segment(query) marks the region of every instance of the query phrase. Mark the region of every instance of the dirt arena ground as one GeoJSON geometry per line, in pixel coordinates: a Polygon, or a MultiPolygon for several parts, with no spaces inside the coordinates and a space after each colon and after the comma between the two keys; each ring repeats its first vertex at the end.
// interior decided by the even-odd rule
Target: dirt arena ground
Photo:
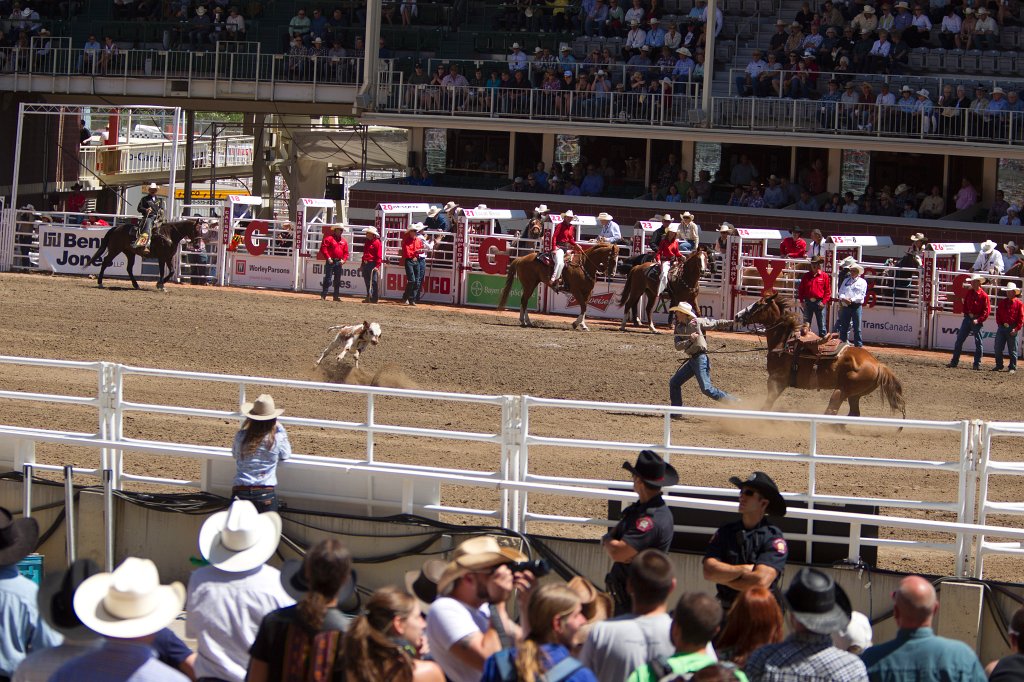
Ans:
{"type": "MultiPolygon", "coordinates": [[[[619,332],[616,325],[593,320],[590,333],[572,332],[569,318],[537,316],[544,329],[520,329],[515,314],[434,306],[365,305],[355,298],[332,304],[310,295],[171,285],[163,295],[147,284],[137,293],[119,282],[102,291],[89,279],[0,274],[0,354],[78,360],[103,360],[152,367],[313,380],[328,378],[312,364],[328,339],[326,326],[374,319],[384,328],[382,343],[365,354],[362,369],[389,385],[481,394],[531,394],[544,397],[642,403],[667,403],[667,381],[678,362],[668,333],[619,332]]],[[[947,354],[878,348],[877,353],[902,380],[910,418],[938,420],[984,419],[1018,421],[1021,376],[945,369],[947,354]]],[[[955,501],[956,477],[946,472],[817,465],[818,493],[955,501]]],[[[808,427],[788,421],[744,421],[701,418],[673,423],[672,442],[697,447],[727,447],[761,451],[807,451],[808,427]]],[[[949,432],[853,427],[848,433],[828,432],[819,437],[819,454],[956,460],[960,435],[949,432]]],[[[540,434],[660,442],[663,421],[619,412],[550,411],[531,414],[531,429],[540,434]]],[[[378,460],[496,470],[497,447],[440,440],[380,437],[376,444],[378,460]]],[[[686,484],[726,488],[728,476],[757,468],[769,471],[786,491],[806,490],[809,470],[803,464],[742,458],[729,460],[699,453],[675,461],[686,484]]],[[[377,406],[378,421],[488,432],[498,429],[498,409],[453,403],[441,410],[411,399],[387,399],[377,406]]],[[[125,398],[136,401],[232,410],[238,398],[234,386],[129,377],[125,398]]],[[[125,435],[200,444],[228,444],[237,424],[231,420],[127,415],[125,435]]],[[[625,480],[621,454],[587,450],[536,448],[530,450],[531,471],[543,474],[625,480]]],[[[764,354],[758,351],[713,356],[714,383],[743,398],[742,407],[758,407],[765,390],[764,354]]],[[[86,409],[0,400],[0,423],[94,432],[94,414],[86,409]]],[[[365,399],[343,394],[276,389],[274,395],[291,416],[359,420],[365,418],[365,399]]],[[[95,388],[89,373],[0,366],[0,385],[9,390],[86,394],[95,388]]],[[[360,457],[361,434],[309,428],[289,428],[295,451],[326,456],[360,457]]],[[[879,567],[944,574],[953,569],[947,554],[881,550],[879,567]]],[[[199,477],[198,465],[191,460],[131,457],[128,471],[181,478],[199,477]]],[[[532,511],[602,517],[601,503],[531,496],[532,511]]],[[[828,393],[789,390],[776,406],[784,412],[822,412],[828,393]]],[[[42,462],[96,466],[99,456],[90,450],[43,446],[38,450],[42,462]]],[[[476,488],[444,486],[444,503],[482,507],[494,506],[494,495],[476,488]]],[[[1024,562],[990,557],[985,577],[1014,581],[1024,580],[1024,562]]],[[[759,342],[753,335],[717,334],[711,344],[724,350],[753,350],[759,342]]],[[[993,498],[1020,501],[1015,479],[993,479],[993,498]]],[[[684,402],[696,407],[714,406],[691,381],[684,389],[684,402]]],[[[992,451],[999,458],[1021,460],[1020,447],[1004,439],[992,451]]],[[[536,523],[531,531],[581,535],[580,528],[536,523]]],[[[865,415],[888,416],[876,396],[861,402],[865,415]]],[[[1019,517],[993,521],[1019,526],[1019,517]]],[[[928,518],[952,518],[935,512],[928,518]]]]}

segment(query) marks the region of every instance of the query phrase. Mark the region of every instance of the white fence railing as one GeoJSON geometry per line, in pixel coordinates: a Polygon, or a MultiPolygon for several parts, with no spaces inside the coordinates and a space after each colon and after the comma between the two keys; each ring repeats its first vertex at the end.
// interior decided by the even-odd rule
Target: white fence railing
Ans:
{"type": "MultiPolygon", "coordinates": [[[[491,518],[512,529],[526,531],[531,524],[546,522],[607,527],[607,519],[539,513],[530,509],[530,496],[629,502],[634,498],[626,481],[579,478],[544,467],[537,450],[594,450],[635,453],[638,449],[652,448],[684,469],[687,459],[702,457],[783,462],[807,467],[807,481],[802,490],[785,492],[786,499],[807,505],[790,509],[790,517],[806,521],[806,530],[786,534],[793,539],[822,541],[814,524],[838,521],[848,529],[847,536],[828,536],[827,542],[845,546],[850,561],[859,561],[863,546],[894,547],[900,550],[941,550],[955,556],[955,574],[982,577],[984,556],[1024,554],[1024,528],[989,525],[988,516],[1024,513],[1024,504],[991,501],[987,486],[992,475],[1024,475],[1024,465],[998,461],[991,456],[991,437],[1024,435],[1024,425],[960,421],[932,421],[791,414],[543,399],[529,396],[493,396],[409,390],[145,368],[102,362],[76,362],[0,356],[0,364],[61,372],[63,376],[82,371],[95,374],[95,390],[66,395],[0,390],[0,399],[72,405],[96,410],[96,432],[86,433],[0,425],[0,452],[15,452],[14,466],[32,465],[35,470],[63,471],[61,466],[35,464],[35,444],[52,443],[100,450],[99,468],[78,471],[94,476],[109,468],[115,488],[133,482],[206,487],[215,468],[234,470],[229,448],[125,436],[125,415],[165,415],[189,418],[192,431],[201,434],[200,424],[241,418],[238,407],[257,386],[364,398],[365,419],[346,421],[304,416],[293,411],[281,420],[287,425],[362,434],[357,456],[339,458],[298,454],[283,466],[282,477],[292,468],[313,470],[320,497],[342,501],[359,499],[341,491],[353,476],[365,476],[367,508],[397,507],[401,512],[446,513],[491,518]],[[792,451],[726,448],[674,440],[672,414],[728,421],[741,427],[753,420],[776,420],[807,428],[807,447],[792,451]],[[822,493],[818,487],[824,466],[941,472],[957,480],[946,499],[927,501],[908,489],[905,497],[868,497],[822,493]],[[936,432],[950,436],[930,459],[898,457],[872,451],[869,440],[860,445],[856,455],[826,452],[819,438],[824,428],[837,425],[936,432]],[[381,436],[448,441],[453,463],[477,446],[497,453],[493,464],[478,469],[416,465],[377,457],[377,441],[381,436]],[[628,428],[622,440],[565,438],[556,427],[567,409],[594,414],[593,424],[610,414],[661,418],[661,438],[644,441],[628,428]],[[399,400],[428,404],[422,414],[437,414],[454,404],[473,405],[473,430],[424,427],[382,419],[379,411],[399,400]],[[183,383],[189,395],[211,395],[210,384],[233,386],[238,404],[224,409],[147,401],[133,397],[140,386],[153,381],[183,383]],[[126,451],[200,460],[203,473],[199,481],[154,476],[126,467],[126,451]],[[499,502],[489,508],[448,505],[439,499],[423,500],[422,487],[439,490],[441,485],[477,487],[497,491],[499,502]],[[882,507],[889,513],[875,515],[820,509],[842,505],[882,507]],[[863,532],[868,526],[900,537],[874,537],[863,532]],[[933,519],[940,513],[956,521],[933,519]]],[[[727,512],[735,510],[735,502],[707,498],[735,494],[735,490],[681,485],[666,490],[670,506],[727,512]]],[[[704,532],[712,529],[680,525],[677,532],[704,532]]],[[[160,391],[159,395],[181,395],[180,391],[160,391]]]]}
{"type": "MultiPolygon", "coordinates": [[[[139,143],[81,147],[79,159],[85,176],[139,173],[165,173],[170,169],[175,143],[171,141],[157,141],[150,143],[139,143]]],[[[251,166],[254,142],[252,136],[224,136],[216,140],[196,140],[193,155],[188,162],[193,169],[219,168],[224,169],[251,166]]],[[[177,156],[177,170],[185,170],[187,162],[183,153],[177,156]]]]}

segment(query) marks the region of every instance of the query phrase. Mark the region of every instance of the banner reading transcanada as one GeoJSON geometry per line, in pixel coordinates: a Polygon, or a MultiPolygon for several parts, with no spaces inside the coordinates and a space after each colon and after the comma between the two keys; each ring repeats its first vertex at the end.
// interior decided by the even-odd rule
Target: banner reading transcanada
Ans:
{"type": "MultiPolygon", "coordinates": [[[[102,262],[102,258],[91,261],[92,256],[99,248],[102,239],[109,227],[96,228],[66,227],[38,221],[39,239],[39,270],[63,274],[98,274],[102,262]]],[[[104,274],[127,276],[126,257],[122,254],[116,258],[104,274]]],[[[137,259],[136,274],[140,274],[139,259],[137,259]]]]}

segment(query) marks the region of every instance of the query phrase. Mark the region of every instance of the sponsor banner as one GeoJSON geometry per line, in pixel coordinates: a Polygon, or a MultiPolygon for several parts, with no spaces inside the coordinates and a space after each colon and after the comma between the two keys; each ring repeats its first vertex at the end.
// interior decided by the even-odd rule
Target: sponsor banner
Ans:
{"type": "MultiPolygon", "coordinates": [[[[98,274],[103,259],[90,260],[99,247],[102,239],[109,227],[95,228],[68,227],[39,222],[39,250],[38,269],[55,273],[82,275],[89,274],[98,274]]],[[[106,271],[105,275],[127,276],[127,257],[121,253],[106,271]]],[[[137,259],[135,274],[139,274],[141,259],[137,259]]]]}
{"type": "MultiPolygon", "coordinates": [[[[963,319],[963,315],[937,312],[932,319],[932,348],[939,349],[952,350],[955,344],[956,337],[963,319]]],[[[982,334],[983,348],[990,361],[994,348],[994,341],[996,333],[996,325],[994,312],[983,325],[982,334]]],[[[973,360],[974,346],[974,337],[968,337],[964,343],[962,349],[961,366],[969,366],[973,360]]]]}
{"type": "MultiPolygon", "coordinates": [[[[588,318],[610,319],[621,320],[623,315],[622,306],[618,303],[624,284],[620,282],[612,282],[610,290],[607,282],[599,281],[596,285],[588,304],[587,314],[588,318]]],[[[548,299],[548,307],[547,312],[557,314],[567,314],[578,315],[581,307],[574,297],[566,293],[558,293],[550,292],[548,299]]]]}
{"type": "MultiPolygon", "coordinates": [[[[359,261],[350,260],[342,265],[339,291],[344,295],[366,297],[366,289],[364,281],[359,271],[359,261]]],[[[324,274],[324,261],[312,259],[303,259],[303,269],[302,290],[318,293],[322,292],[322,282],[324,274]]],[[[329,293],[333,294],[333,283],[329,293]]]]}
{"type": "MultiPolygon", "coordinates": [[[[475,272],[471,272],[466,275],[465,304],[468,305],[493,308],[497,306],[501,293],[506,281],[506,276],[475,272]]],[[[523,291],[521,283],[517,279],[514,283],[506,307],[510,310],[518,310],[521,304],[521,299],[523,291]]],[[[535,290],[528,303],[527,310],[534,311],[539,310],[538,299],[538,291],[543,285],[535,290]]]]}
{"type": "MultiPolygon", "coordinates": [[[[865,343],[882,343],[912,347],[917,347],[922,334],[921,325],[921,311],[915,308],[863,307],[861,331],[865,343]]],[[[833,305],[834,315],[838,315],[838,307],[833,305]]]]}
{"type": "Polygon", "coordinates": [[[284,256],[255,256],[244,254],[232,254],[229,263],[230,285],[291,289],[293,285],[294,272],[293,267],[293,258],[284,256]]]}
{"type": "MultiPolygon", "coordinates": [[[[455,303],[454,271],[428,266],[425,277],[421,301],[441,303],[455,303]]],[[[403,295],[407,283],[404,266],[384,264],[384,288],[381,295],[386,298],[400,299],[403,295]]]]}

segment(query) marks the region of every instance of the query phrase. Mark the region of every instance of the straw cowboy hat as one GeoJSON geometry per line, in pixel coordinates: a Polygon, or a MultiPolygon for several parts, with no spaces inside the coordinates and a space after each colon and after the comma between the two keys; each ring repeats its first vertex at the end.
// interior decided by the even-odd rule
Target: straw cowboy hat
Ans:
{"type": "Polygon", "coordinates": [[[896,194],[900,194],[905,192],[909,190],[909,186],[904,183],[901,183],[896,187],[895,192],[896,194]]]}
{"type": "Polygon", "coordinates": [[[851,275],[859,275],[864,273],[864,267],[860,264],[855,263],[849,266],[848,265],[848,270],[851,275]]]}
{"type": "Polygon", "coordinates": [[[406,592],[415,597],[420,603],[421,610],[425,613],[429,612],[430,604],[437,598],[437,585],[444,572],[446,566],[445,562],[437,559],[428,559],[420,569],[406,572],[404,582],[406,592]]]}
{"type": "Polygon", "coordinates": [[[1017,286],[1014,282],[1010,282],[1005,286],[1000,288],[999,290],[1007,293],[1011,293],[1019,295],[1021,290],[1017,286]]]}
{"type": "Polygon", "coordinates": [[[688,211],[686,211],[681,214],[680,215],[680,219],[683,221],[692,220],[695,216],[691,213],[688,211]]]}
{"type": "Polygon", "coordinates": [[[745,479],[734,476],[729,479],[730,483],[740,489],[747,487],[755,489],[770,502],[767,508],[768,514],[776,516],[785,516],[787,509],[787,505],[773,479],[766,473],[756,470],[745,479]]]}
{"type": "Polygon", "coordinates": [[[682,302],[668,309],[669,313],[677,312],[682,313],[690,317],[696,317],[692,307],[689,303],[682,302]]]}
{"type": "Polygon", "coordinates": [[[379,236],[379,234],[377,230],[373,227],[366,227],[368,228],[364,228],[363,233],[365,235],[370,235],[379,236]]]}
{"type": "Polygon", "coordinates": [[[33,518],[27,518],[15,519],[9,510],[0,506],[0,566],[15,565],[35,549],[39,534],[38,522],[33,518]]]}
{"type": "Polygon", "coordinates": [[[541,204],[534,208],[534,212],[540,214],[545,214],[550,213],[550,209],[548,208],[546,204],[541,204]]]}
{"type": "Polygon", "coordinates": [[[78,587],[87,579],[101,572],[99,566],[90,559],[76,559],[66,571],[60,571],[47,574],[42,580],[37,597],[37,605],[40,614],[49,626],[65,637],[81,641],[95,639],[97,634],[83,625],[74,610],[73,598],[78,587]]]}
{"type": "Polygon", "coordinates": [[[665,227],[665,233],[678,233],[679,231],[678,225],[674,224],[670,224],[665,227]]]}
{"type": "Polygon", "coordinates": [[[575,217],[575,215],[572,210],[568,210],[560,214],[562,219],[569,218],[571,218],[570,219],[575,217]]]}
{"type": "Polygon", "coordinates": [[[73,600],[75,613],[86,627],[103,636],[119,639],[137,639],[157,632],[172,622],[182,610],[185,600],[185,587],[179,582],[162,586],[156,564],[152,560],[128,557],[111,573],[99,573],[88,578],[76,590],[73,600]]]}
{"type": "Polygon", "coordinates": [[[454,551],[452,560],[446,566],[437,584],[437,594],[447,594],[454,582],[458,579],[473,572],[494,568],[503,564],[526,561],[528,557],[520,551],[510,547],[501,546],[494,537],[485,535],[468,539],[458,546],[454,551]]]}
{"type": "Polygon", "coordinates": [[[721,233],[733,231],[735,228],[731,223],[727,222],[723,222],[719,227],[717,231],[721,233]]]}
{"type": "Polygon", "coordinates": [[[235,499],[227,510],[213,514],[203,524],[200,530],[198,544],[202,556],[214,567],[227,572],[236,573],[245,572],[259,567],[272,557],[278,547],[282,525],[280,516],[275,512],[259,513],[251,501],[235,499]]]}
{"type": "Polygon", "coordinates": [[[599,591],[587,578],[580,576],[575,576],[567,583],[567,587],[577,594],[581,598],[583,614],[590,624],[608,619],[614,613],[613,601],[607,593],[599,591]]]}
{"type": "Polygon", "coordinates": [[[672,216],[667,213],[659,217],[657,216],[655,217],[655,221],[660,221],[666,223],[672,223],[672,216]]]}
{"type": "Polygon", "coordinates": [[[416,222],[410,224],[406,229],[407,232],[410,231],[418,232],[425,229],[425,225],[420,222],[416,222]]]}
{"type": "Polygon", "coordinates": [[[866,615],[854,610],[850,615],[850,622],[843,628],[831,634],[834,647],[847,651],[854,646],[858,647],[863,651],[873,645],[873,635],[870,621],[866,615]]]}
{"type": "Polygon", "coordinates": [[[598,214],[597,219],[600,220],[612,221],[614,217],[606,212],[602,212],[598,214]]]}
{"type": "Polygon", "coordinates": [[[839,268],[848,268],[853,265],[857,265],[855,258],[851,256],[848,256],[838,263],[839,268]]]}
{"type": "Polygon", "coordinates": [[[852,607],[845,592],[829,575],[811,568],[802,568],[797,572],[784,596],[784,601],[793,617],[802,625],[812,632],[820,634],[829,634],[845,629],[851,620],[852,607]]]}
{"type": "Polygon", "coordinates": [[[250,420],[259,421],[268,421],[276,418],[283,414],[284,410],[280,408],[276,408],[273,397],[268,394],[261,394],[255,401],[243,403],[240,410],[242,414],[250,420]]]}
{"type": "Polygon", "coordinates": [[[1004,244],[1003,245],[1004,250],[1008,251],[1012,249],[1019,252],[1020,248],[1016,244],[1015,242],[1011,240],[1004,244]]]}
{"type": "Polygon", "coordinates": [[[458,207],[458,204],[453,201],[448,201],[445,205],[443,209],[446,213],[452,210],[457,207],[458,207]]]}
{"type": "Polygon", "coordinates": [[[911,242],[926,241],[926,238],[924,234],[919,232],[911,235],[909,239],[911,242]]]}
{"type": "Polygon", "coordinates": [[[982,283],[987,282],[987,278],[983,274],[979,273],[974,273],[964,281],[964,287],[970,286],[973,282],[978,281],[982,283]]]}
{"type": "MultiPolygon", "coordinates": [[[[297,602],[302,600],[309,591],[309,587],[304,572],[304,561],[300,559],[291,559],[283,563],[280,569],[280,583],[285,592],[297,602]]],[[[356,571],[351,569],[348,577],[342,585],[337,596],[338,607],[342,612],[350,613],[358,610],[361,601],[356,591],[358,577],[356,571]]]]}
{"type": "Polygon", "coordinates": [[[432,218],[436,216],[443,210],[439,207],[431,206],[428,210],[426,214],[428,217],[432,218]]]}
{"type": "Polygon", "coordinates": [[[639,453],[635,464],[631,464],[627,461],[623,462],[622,468],[628,471],[649,486],[660,488],[674,486],[680,481],[677,470],[665,461],[656,453],[650,450],[644,450],[639,453]]]}
{"type": "Polygon", "coordinates": [[[980,244],[980,249],[981,253],[987,254],[992,252],[996,248],[996,243],[991,240],[986,240],[980,244]]]}

